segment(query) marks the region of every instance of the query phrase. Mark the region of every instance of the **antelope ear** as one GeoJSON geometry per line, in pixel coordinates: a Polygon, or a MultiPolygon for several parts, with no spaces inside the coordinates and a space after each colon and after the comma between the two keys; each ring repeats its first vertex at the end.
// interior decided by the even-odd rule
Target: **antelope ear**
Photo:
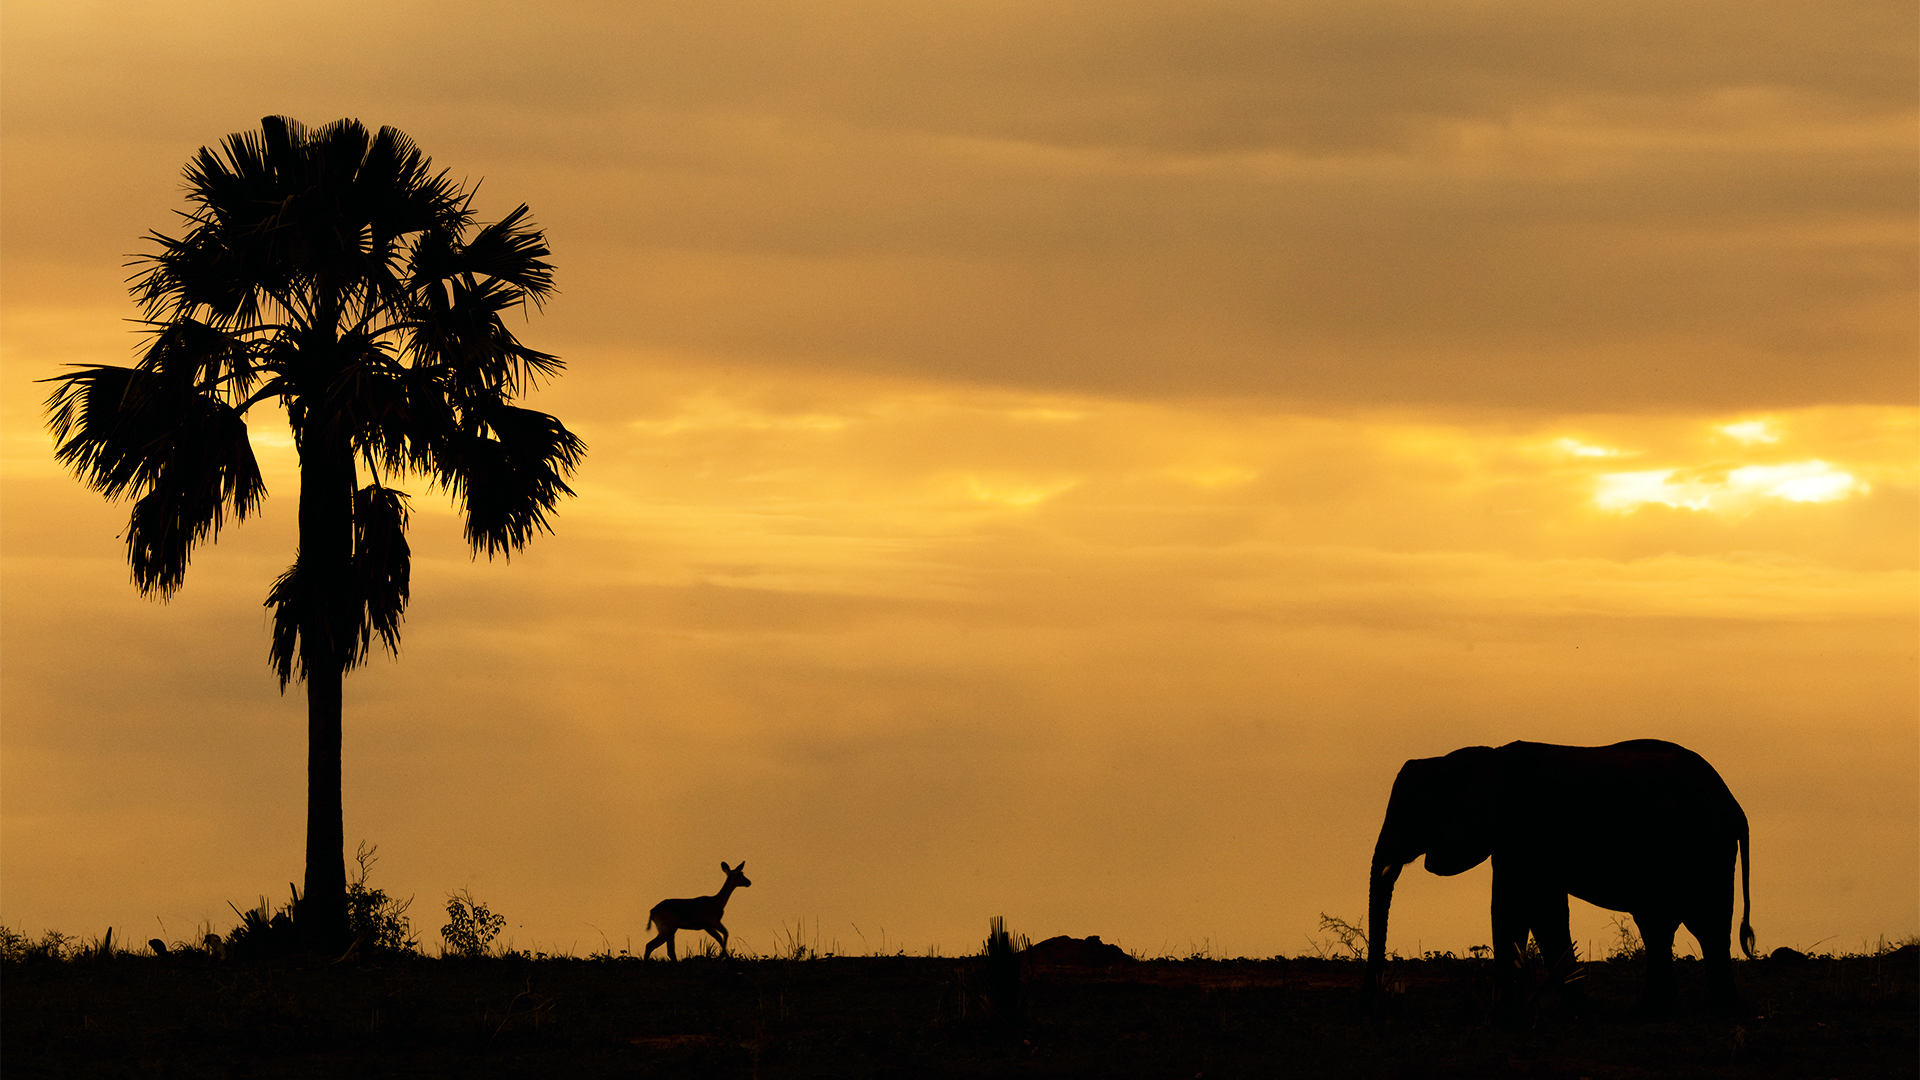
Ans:
{"type": "Polygon", "coordinates": [[[744,860],[736,865],[734,869],[737,872],[744,872],[744,860]]]}
{"type": "Polygon", "coordinates": [[[730,868],[723,860],[720,865],[724,873],[729,873],[733,872],[733,868],[730,868]]]}

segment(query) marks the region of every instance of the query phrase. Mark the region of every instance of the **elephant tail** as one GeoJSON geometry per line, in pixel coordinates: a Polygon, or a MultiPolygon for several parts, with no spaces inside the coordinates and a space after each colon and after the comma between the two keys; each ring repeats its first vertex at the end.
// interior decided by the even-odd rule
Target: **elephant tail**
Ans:
{"type": "Polygon", "coordinates": [[[1750,845],[1748,824],[1742,811],[1740,819],[1740,830],[1738,840],[1738,848],[1741,867],[1741,883],[1743,910],[1740,928],[1740,943],[1742,951],[1749,960],[1759,959],[1755,944],[1755,936],[1750,923],[1751,904],[1749,883],[1750,875],[1750,845]]]}

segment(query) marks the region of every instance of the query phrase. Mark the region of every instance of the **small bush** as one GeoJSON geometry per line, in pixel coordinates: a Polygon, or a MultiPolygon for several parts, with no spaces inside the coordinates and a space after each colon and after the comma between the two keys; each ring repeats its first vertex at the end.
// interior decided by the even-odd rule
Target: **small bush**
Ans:
{"type": "Polygon", "coordinates": [[[440,931],[449,952],[455,955],[471,957],[484,956],[505,924],[505,918],[490,911],[485,904],[475,899],[468,890],[463,889],[449,895],[446,909],[450,920],[440,931]]]}
{"type": "Polygon", "coordinates": [[[84,946],[77,938],[52,930],[47,930],[37,942],[22,933],[0,925],[0,961],[12,963],[39,961],[59,962],[76,959],[84,953],[84,946]]]}
{"type": "Polygon", "coordinates": [[[299,901],[298,890],[290,884],[290,900],[276,912],[272,912],[266,897],[262,895],[257,906],[244,912],[228,902],[242,920],[229,934],[226,941],[226,955],[238,960],[258,960],[295,954],[302,948],[294,921],[299,901]]]}
{"type": "Polygon", "coordinates": [[[413,898],[399,900],[368,884],[371,866],[377,861],[377,846],[361,841],[356,854],[357,872],[355,880],[348,882],[346,893],[350,934],[369,950],[391,952],[411,952],[417,950],[418,942],[413,937],[407,913],[413,898]]]}
{"type": "Polygon", "coordinates": [[[1644,954],[1644,945],[1631,916],[1623,915],[1610,916],[1610,921],[1614,928],[1615,937],[1608,950],[1608,960],[1632,961],[1640,959],[1644,954]]]}
{"type": "Polygon", "coordinates": [[[990,932],[983,945],[982,954],[986,957],[988,987],[986,999],[992,1013],[999,1020],[1017,1031],[1025,1023],[1022,989],[1021,953],[1032,945],[1026,936],[1012,933],[1006,927],[1004,917],[995,916],[990,919],[990,932]]]}
{"type": "Polygon", "coordinates": [[[22,962],[26,957],[32,941],[22,934],[0,924],[0,961],[9,962],[22,962]]]}
{"type": "Polygon", "coordinates": [[[1331,938],[1323,937],[1319,942],[1308,941],[1319,959],[1343,959],[1361,961],[1366,960],[1369,941],[1366,930],[1341,918],[1327,915],[1323,912],[1320,916],[1320,928],[1323,934],[1332,934],[1331,938]]]}

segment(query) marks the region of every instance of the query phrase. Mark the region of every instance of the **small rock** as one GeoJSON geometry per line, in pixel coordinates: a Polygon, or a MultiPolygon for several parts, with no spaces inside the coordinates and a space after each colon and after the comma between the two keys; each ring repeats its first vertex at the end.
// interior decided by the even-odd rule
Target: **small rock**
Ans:
{"type": "Polygon", "coordinates": [[[1803,963],[1808,959],[1807,955],[1791,948],[1783,946],[1775,949],[1768,955],[1768,960],[1789,964],[1803,963]]]}
{"type": "Polygon", "coordinates": [[[1083,940],[1064,935],[1048,939],[1030,946],[1026,951],[1028,958],[1036,963],[1063,966],[1100,967],[1114,964],[1134,962],[1134,958],[1117,946],[1102,941],[1098,935],[1091,935],[1083,940]]]}

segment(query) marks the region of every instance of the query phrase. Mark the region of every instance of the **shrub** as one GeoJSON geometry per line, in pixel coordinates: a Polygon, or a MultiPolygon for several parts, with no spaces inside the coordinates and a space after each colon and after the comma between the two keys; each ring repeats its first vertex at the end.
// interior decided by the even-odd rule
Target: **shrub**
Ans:
{"type": "Polygon", "coordinates": [[[301,946],[294,920],[299,901],[298,890],[290,884],[290,900],[277,912],[272,912],[265,896],[261,896],[257,907],[243,911],[228,903],[242,920],[227,936],[227,955],[235,959],[252,960],[290,955],[298,952],[301,946]]]}
{"type": "Polygon", "coordinates": [[[0,960],[12,963],[32,961],[64,961],[78,958],[85,950],[77,938],[48,929],[37,942],[22,933],[0,925],[0,960]]]}
{"type": "Polygon", "coordinates": [[[983,945],[983,954],[987,959],[987,1001],[993,1014],[1002,1022],[1017,1030],[1024,1025],[1022,990],[1021,953],[1032,944],[1025,936],[1012,933],[1006,928],[1004,917],[995,916],[990,919],[990,932],[983,945]]]}
{"type": "Polygon", "coordinates": [[[1320,942],[1308,941],[1319,959],[1344,959],[1362,961],[1367,959],[1368,939],[1366,930],[1341,918],[1327,915],[1323,912],[1320,916],[1320,928],[1323,934],[1332,934],[1332,939],[1322,937],[1320,942]]]}
{"type": "Polygon", "coordinates": [[[441,935],[449,951],[456,955],[473,957],[484,955],[505,924],[505,918],[490,911],[485,904],[475,899],[468,890],[462,889],[449,895],[446,909],[450,920],[441,929],[441,935]]]}
{"type": "Polygon", "coordinates": [[[1614,928],[1615,937],[1608,951],[1608,960],[1636,961],[1644,955],[1644,945],[1631,916],[1623,915],[1610,916],[1610,921],[1614,928]]]}
{"type": "Polygon", "coordinates": [[[348,883],[346,897],[350,933],[368,949],[391,952],[411,952],[418,948],[406,913],[413,898],[399,900],[368,884],[371,866],[377,861],[377,846],[361,841],[356,854],[357,872],[355,880],[348,883]]]}

